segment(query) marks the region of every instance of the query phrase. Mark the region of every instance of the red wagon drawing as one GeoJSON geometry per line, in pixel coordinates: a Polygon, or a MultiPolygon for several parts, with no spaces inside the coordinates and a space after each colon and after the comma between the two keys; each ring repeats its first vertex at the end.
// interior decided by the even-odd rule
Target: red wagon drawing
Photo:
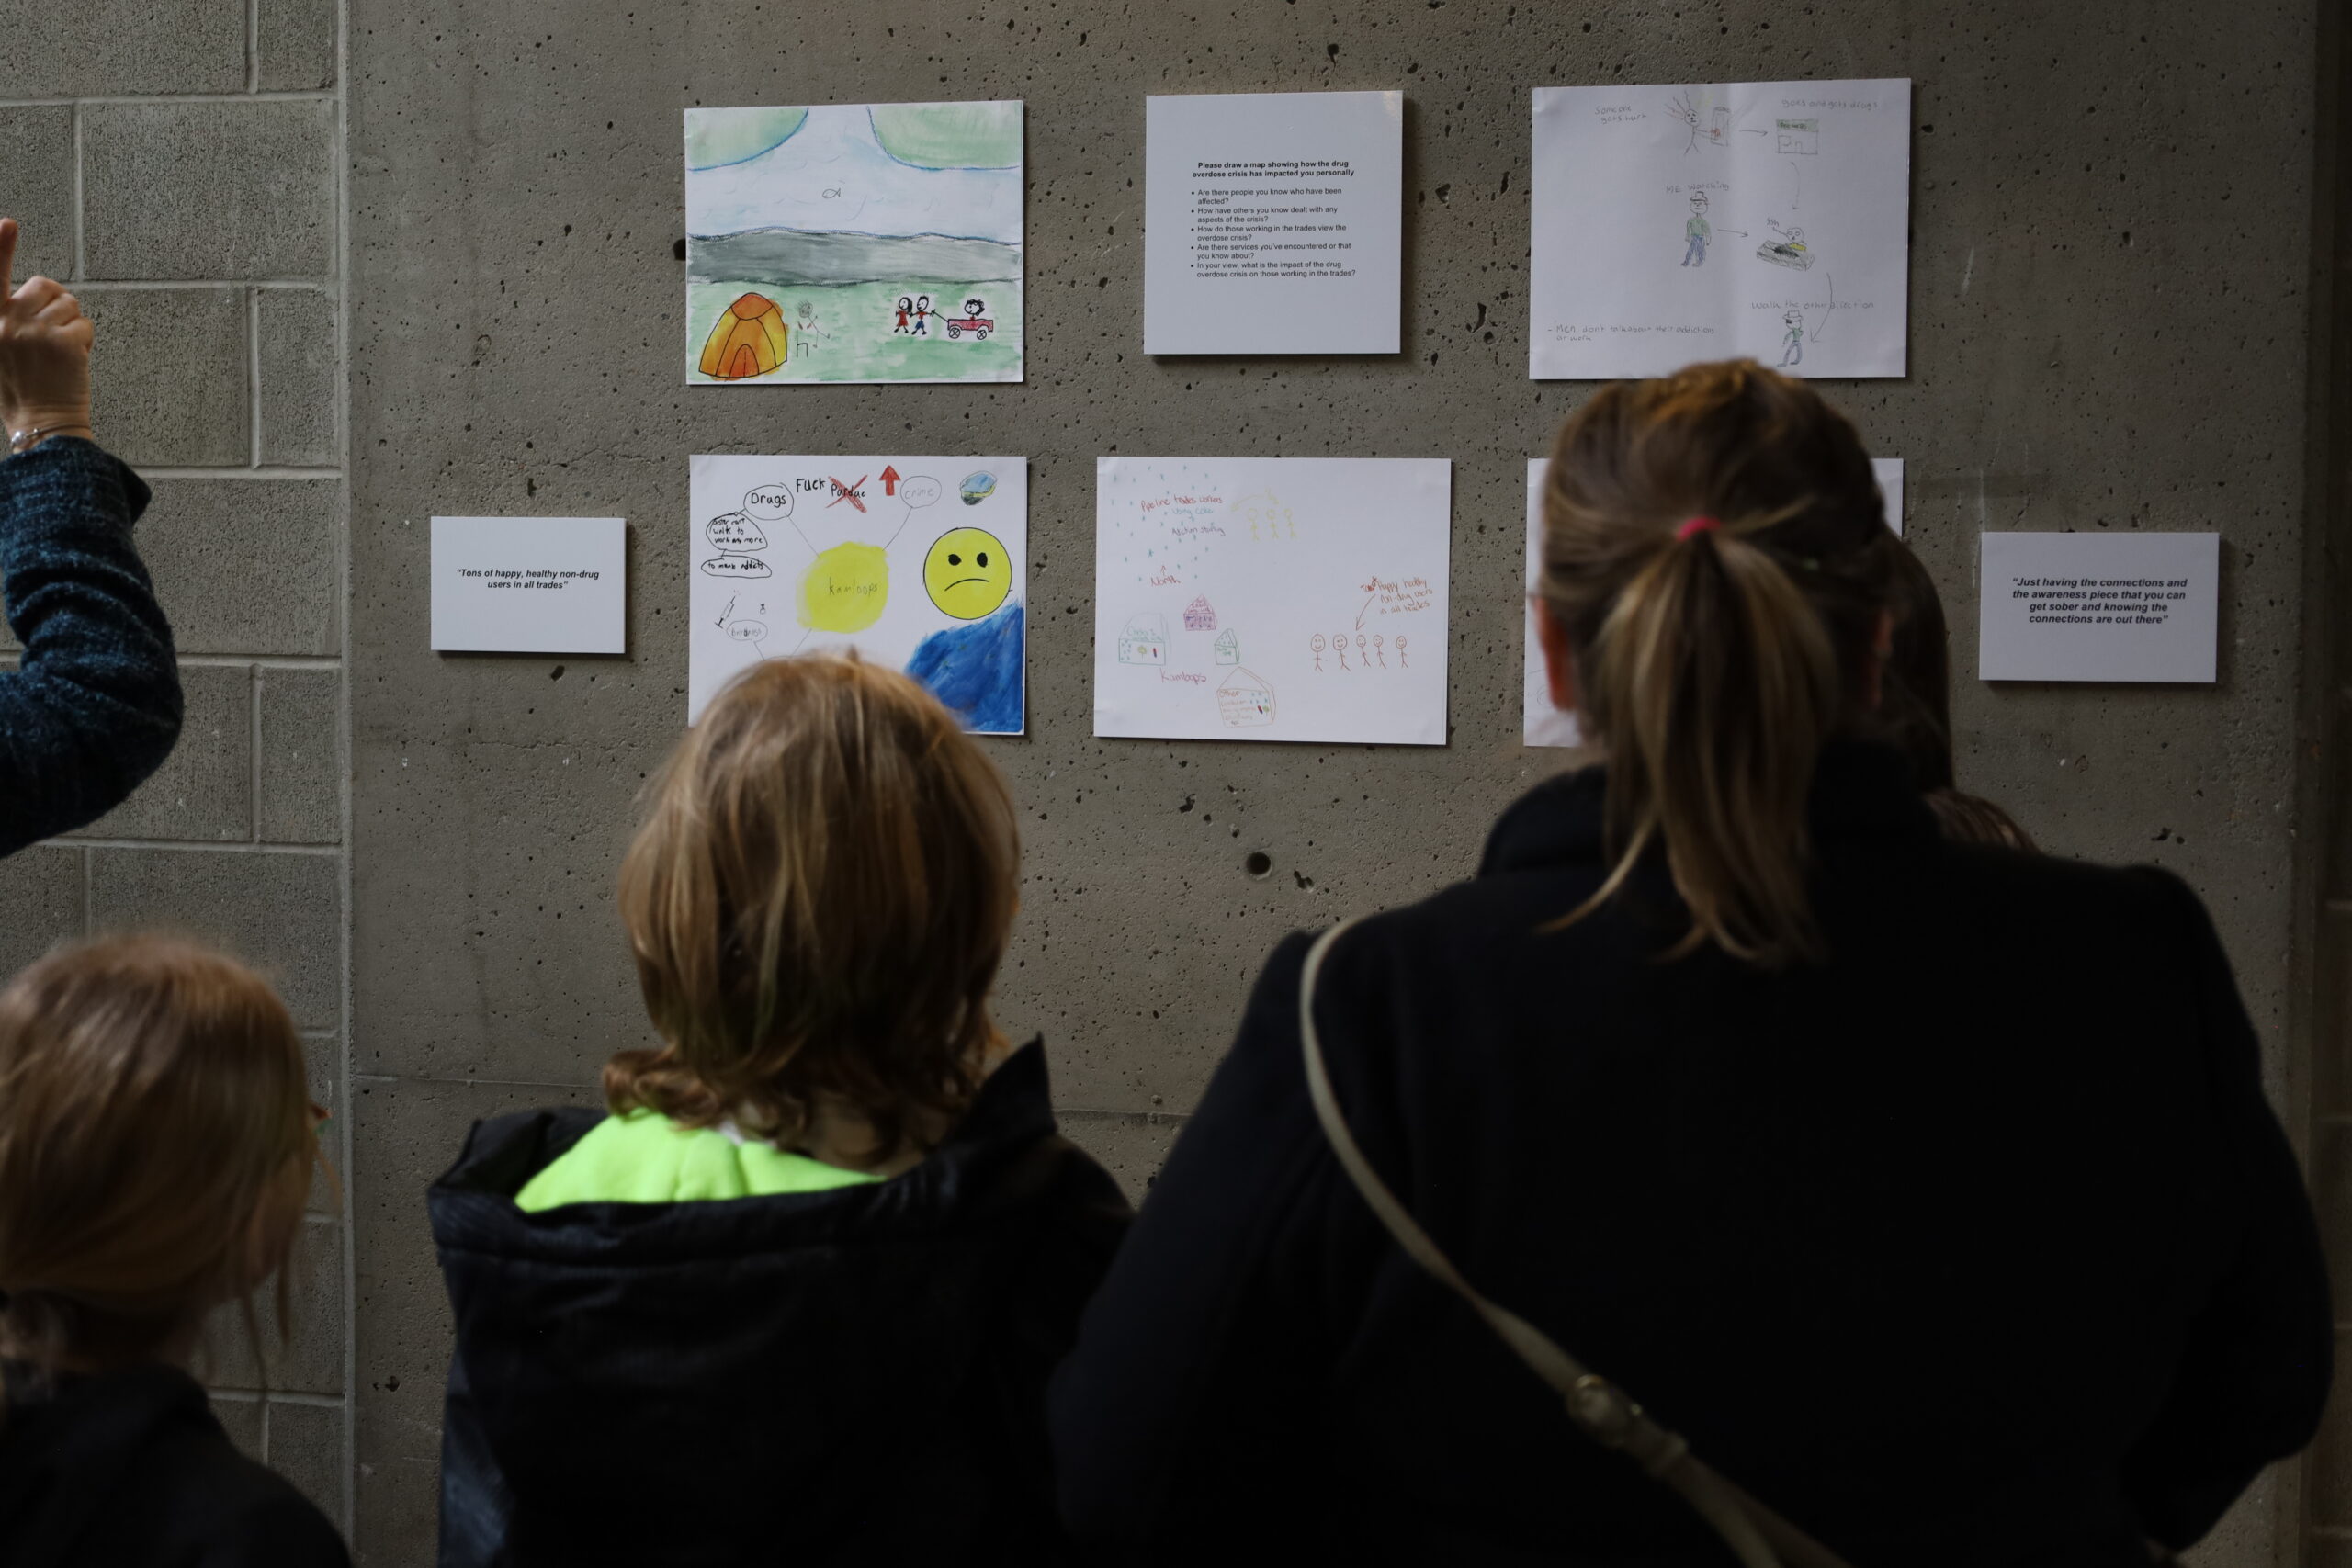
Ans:
{"type": "Polygon", "coordinates": [[[946,324],[946,333],[950,339],[956,339],[967,332],[978,339],[985,339],[994,328],[993,319],[974,316],[964,318],[950,318],[946,324]]]}

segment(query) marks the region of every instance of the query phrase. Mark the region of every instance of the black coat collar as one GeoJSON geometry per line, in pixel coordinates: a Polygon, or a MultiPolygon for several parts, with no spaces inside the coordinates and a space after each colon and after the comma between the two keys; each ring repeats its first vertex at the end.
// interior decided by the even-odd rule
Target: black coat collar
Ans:
{"type": "MultiPolygon", "coordinates": [[[[1810,828],[1817,842],[1875,839],[1933,840],[1937,835],[1936,822],[1920,797],[1905,761],[1892,748],[1866,741],[1839,740],[1823,748],[1809,803],[1810,828]]],[[[1605,764],[1596,764],[1546,780],[1510,807],[1491,829],[1478,872],[1481,876],[1531,870],[1600,865],[1604,863],[1605,764]]]]}

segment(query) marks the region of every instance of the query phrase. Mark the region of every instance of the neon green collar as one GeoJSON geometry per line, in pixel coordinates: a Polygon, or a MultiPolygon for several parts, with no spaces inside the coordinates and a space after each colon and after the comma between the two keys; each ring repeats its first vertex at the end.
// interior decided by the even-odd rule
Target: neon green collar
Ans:
{"type": "Polygon", "coordinates": [[[718,1129],[686,1129],[651,1111],[640,1110],[605,1120],[524,1186],[514,1200],[519,1208],[531,1213],[580,1202],[664,1203],[814,1192],[875,1182],[880,1178],[834,1166],[718,1129]]]}

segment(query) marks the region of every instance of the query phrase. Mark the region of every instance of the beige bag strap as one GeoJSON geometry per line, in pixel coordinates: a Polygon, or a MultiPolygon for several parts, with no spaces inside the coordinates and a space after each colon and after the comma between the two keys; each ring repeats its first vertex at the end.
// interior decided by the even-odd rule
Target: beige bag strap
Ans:
{"type": "Polygon", "coordinates": [[[1322,932],[1307,955],[1300,985],[1300,1035],[1310,1096],[1330,1145],[1357,1190],[1408,1257],[1466,1301],[1508,1346],[1562,1396],[1573,1423],[1604,1446],[1623,1450],[1653,1476],[1673,1487],[1720,1535],[1747,1568],[1848,1568],[1841,1559],[1697,1459],[1682,1438],[1660,1426],[1618,1387],[1588,1370],[1534,1325],[1485,1297],[1470,1285],[1374,1170],[1351,1135],[1334,1096],[1314,1022],[1313,1002],[1319,968],[1334,942],[1351,920],[1322,932]]]}

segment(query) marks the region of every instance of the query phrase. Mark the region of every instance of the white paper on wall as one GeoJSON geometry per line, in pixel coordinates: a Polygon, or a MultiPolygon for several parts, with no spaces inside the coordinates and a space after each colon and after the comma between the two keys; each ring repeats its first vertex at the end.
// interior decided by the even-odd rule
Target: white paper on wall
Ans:
{"type": "Polygon", "coordinates": [[[1145,347],[1149,354],[1274,354],[1395,353],[1400,348],[1403,94],[1393,92],[1153,96],[1146,98],[1145,347]]]}
{"type": "Polygon", "coordinates": [[[1444,744],[1446,723],[1451,463],[1442,459],[1099,457],[1097,470],[1094,733],[1106,737],[1444,744]]]}
{"type": "MultiPolygon", "coordinates": [[[[1528,461],[1525,541],[1525,570],[1529,598],[1523,619],[1522,744],[1532,747],[1575,747],[1583,743],[1575,714],[1556,708],[1551,700],[1532,594],[1541,573],[1542,500],[1547,460],[1538,457],[1528,461]]],[[[1887,522],[1899,536],[1903,532],[1904,462],[1898,458],[1871,458],[1871,465],[1884,499],[1887,522]]]]}
{"type": "Polygon", "coordinates": [[[1979,679],[1986,680],[2143,682],[2210,682],[2216,679],[2220,536],[2214,532],[2087,533],[1985,532],[1981,536],[1979,679]]]}
{"type": "Polygon", "coordinates": [[[437,651],[618,654],[626,651],[626,522],[617,518],[435,517],[431,520],[431,647],[437,651]]]}
{"type": "Polygon", "coordinates": [[[725,682],[761,660],[823,649],[849,649],[921,679],[975,733],[1022,733],[1025,715],[1026,458],[1018,457],[708,455],[692,457],[687,719],[692,724],[725,682]]]}
{"type": "Polygon", "coordinates": [[[1609,378],[1662,374],[1691,362],[1748,356],[1804,376],[1894,377],[1906,373],[1910,83],[1907,78],[1692,85],[1660,85],[1537,88],[1533,95],[1530,365],[1533,378],[1609,378]]]}

